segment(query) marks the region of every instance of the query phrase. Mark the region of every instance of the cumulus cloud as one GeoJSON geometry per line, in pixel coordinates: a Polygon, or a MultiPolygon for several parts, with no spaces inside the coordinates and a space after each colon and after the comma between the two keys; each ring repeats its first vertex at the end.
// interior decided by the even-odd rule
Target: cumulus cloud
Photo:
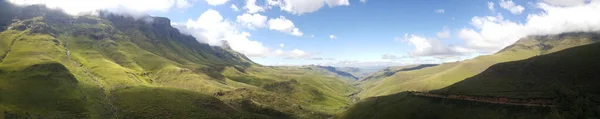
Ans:
{"type": "Polygon", "coordinates": [[[297,49],[293,49],[295,50],[287,51],[277,50],[276,53],[277,54],[280,56],[284,57],[286,59],[309,59],[314,57],[311,57],[315,54],[305,52],[305,51],[297,49]]]}
{"type": "Polygon", "coordinates": [[[235,12],[239,11],[239,9],[235,4],[231,4],[230,8],[234,11],[237,11],[235,12]]]}
{"type": "Polygon", "coordinates": [[[236,21],[242,25],[250,29],[261,28],[265,27],[266,25],[267,17],[257,13],[253,14],[251,14],[245,13],[245,14],[237,16],[237,20],[236,21]]]}
{"type": "Polygon", "coordinates": [[[284,47],[286,45],[283,44],[279,44],[280,47],[284,47]]]}
{"type": "Polygon", "coordinates": [[[438,9],[434,10],[436,13],[445,13],[445,10],[443,9],[438,9]]]}
{"type": "Polygon", "coordinates": [[[450,38],[451,36],[451,32],[449,28],[448,27],[444,27],[443,30],[437,33],[436,34],[437,38],[442,39],[450,38]]]}
{"type": "Polygon", "coordinates": [[[297,49],[293,49],[295,50],[290,51],[288,55],[290,59],[291,58],[295,58],[293,59],[300,58],[309,58],[311,55],[308,53],[307,53],[304,51],[297,49]]]}
{"type": "Polygon", "coordinates": [[[488,9],[493,12],[495,12],[495,7],[493,2],[488,2],[487,6],[488,4],[488,9]]]}
{"type": "Polygon", "coordinates": [[[562,6],[571,6],[582,5],[586,3],[586,0],[542,0],[546,3],[551,4],[549,5],[562,6]]]}
{"type": "Polygon", "coordinates": [[[183,9],[192,6],[190,2],[186,0],[7,0],[13,4],[22,5],[43,4],[50,8],[61,9],[67,13],[73,15],[77,15],[94,12],[98,10],[105,10],[120,13],[124,13],[137,14],[157,11],[158,12],[165,12],[172,8],[179,8],[183,9]]]}
{"type": "Polygon", "coordinates": [[[500,0],[499,5],[500,7],[509,11],[513,14],[521,14],[523,12],[524,8],[523,6],[515,4],[512,0],[500,0]]]}
{"type": "Polygon", "coordinates": [[[195,37],[201,42],[207,43],[211,45],[215,45],[220,46],[224,41],[228,42],[229,46],[234,50],[243,54],[250,57],[264,57],[269,55],[270,51],[267,47],[263,46],[261,42],[251,40],[248,38],[252,35],[250,33],[241,31],[236,28],[234,23],[226,20],[221,16],[219,12],[215,10],[209,9],[203,13],[195,20],[190,19],[186,22],[184,26],[176,27],[184,32],[188,33],[195,37]]]}
{"type": "Polygon", "coordinates": [[[367,0],[360,0],[361,3],[366,3],[367,0]]]}
{"type": "MultiPolygon", "coordinates": [[[[277,56],[282,57],[285,59],[294,59],[311,60],[335,60],[332,58],[316,57],[314,56],[318,54],[313,53],[309,53],[299,49],[295,49],[290,51],[284,51],[280,49],[278,49],[274,51],[274,54],[277,56]]],[[[283,44],[279,44],[281,45],[282,48],[283,46],[283,44]]]]}
{"type": "Polygon", "coordinates": [[[268,5],[271,6],[276,6],[280,7],[281,10],[289,12],[293,14],[302,14],[307,13],[314,12],[326,5],[330,7],[342,6],[346,6],[350,5],[349,1],[347,0],[267,0],[268,5]]]}
{"type": "Polygon", "coordinates": [[[257,5],[256,2],[258,0],[246,0],[246,5],[244,7],[245,11],[246,9],[248,13],[254,13],[261,12],[265,11],[265,8],[257,5]]]}
{"type": "Polygon", "coordinates": [[[269,29],[274,30],[275,30],[288,34],[295,36],[302,36],[303,34],[299,29],[295,27],[294,23],[290,20],[287,19],[283,16],[278,17],[280,18],[271,19],[268,21],[269,29]]]}
{"type": "Polygon", "coordinates": [[[530,35],[538,35],[557,34],[567,32],[581,32],[600,31],[600,17],[597,12],[600,11],[600,2],[596,1],[592,1],[591,3],[583,5],[567,7],[555,6],[544,3],[538,3],[537,7],[543,11],[535,14],[529,14],[525,23],[519,23],[503,19],[502,15],[500,14],[496,16],[473,17],[471,23],[476,29],[467,28],[461,29],[457,36],[464,40],[465,44],[465,48],[486,53],[495,52],[507,46],[512,44],[522,37],[530,35]]]}
{"type": "Polygon", "coordinates": [[[329,38],[333,40],[337,39],[337,37],[333,35],[330,35],[329,38]]]}
{"type": "Polygon", "coordinates": [[[441,41],[434,39],[427,38],[415,35],[411,35],[405,34],[405,40],[406,40],[411,44],[415,46],[415,50],[409,54],[412,56],[431,56],[450,55],[454,55],[459,54],[466,50],[461,50],[461,48],[449,46],[444,45],[441,41]]]}
{"type": "Polygon", "coordinates": [[[216,6],[217,5],[221,5],[226,3],[230,0],[206,0],[206,2],[210,5],[216,6]]]}

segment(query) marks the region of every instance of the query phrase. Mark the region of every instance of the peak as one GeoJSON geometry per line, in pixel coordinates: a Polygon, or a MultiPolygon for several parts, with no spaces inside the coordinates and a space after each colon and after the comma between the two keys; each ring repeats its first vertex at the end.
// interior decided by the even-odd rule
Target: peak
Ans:
{"type": "Polygon", "coordinates": [[[170,19],[169,19],[165,17],[151,17],[153,22],[153,25],[158,26],[171,26],[171,23],[170,19]]]}

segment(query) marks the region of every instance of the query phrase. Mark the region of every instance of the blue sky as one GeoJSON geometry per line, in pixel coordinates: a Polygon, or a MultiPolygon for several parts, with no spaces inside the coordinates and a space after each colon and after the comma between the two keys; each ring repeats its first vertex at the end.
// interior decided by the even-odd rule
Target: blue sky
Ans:
{"type": "MultiPolygon", "coordinates": [[[[266,65],[299,65],[316,64],[340,66],[367,65],[402,65],[418,63],[437,63],[467,59],[475,56],[493,53],[527,35],[538,35],[577,31],[596,31],[600,28],[590,28],[582,26],[600,26],[600,19],[595,11],[600,7],[597,0],[433,0],[343,0],[177,0],[141,0],[139,4],[124,3],[117,0],[111,1],[103,1],[93,4],[96,0],[88,0],[67,3],[44,1],[30,2],[46,4],[51,7],[61,8],[70,13],[75,14],[91,10],[109,9],[130,10],[123,13],[139,13],[170,18],[175,27],[198,38],[200,42],[204,42],[214,45],[222,45],[222,41],[227,41],[233,49],[250,57],[253,61],[266,65]],[[244,15],[253,17],[239,18],[244,15]],[[73,7],[86,5],[90,7],[73,7]],[[231,8],[236,5],[237,10],[231,8]],[[332,40],[331,35],[337,37],[332,40]]],[[[10,0],[17,4],[27,4],[28,0],[10,0]]]]}
{"type": "MultiPolygon", "coordinates": [[[[358,0],[350,0],[348,6],[324,7],[315,12],[297,15],[275,8],[259,13],[270,18],[275,18],[282,15],[294,22],[295,26],[305,33],[302,37],[294,36],[267,29],[246,30],[252,34],[250,39],[258,41],[271,48],[278,48],[282,50],[291,50],[298,49],[315,54],[316,57],[331,58],[335,60],[378,61],[382,61],[381,57],[385,54],[393,54],[400,55],[409,53],[414,47],[407,42],[393,40],[397,37],[401,37],[406,33],[433,37],[445,27],[451,29],[456,29],[464,27],[470,27],[469,23],[472,16],[480,16],[495,15],[496,13],[489,10],[487,5],[488,1],[483,0],[477,1],[453,0],[372,0],[362,3],[358,0]],[[435,11],[439,9],[444,9],[443,14],[435,11]],[[337,39],[330,39],[329,35],[335,35],[337,39]],[[279,47],[282,43],[285,47],[279,47]]],[[[244,14],[244,11],[234,11],[229,4],[234,4],[239,7],[245,5],[244,1],[231,1],[226,4],[214,6],[199,2],[189,9],[184,11],[175,11],[153,14],[159,16],[166,16],[177,22],[182,22],[196,18],[206,10],[211,9],[218,11],[226,19],[235,20],[238,15],[244,14]]],[[[253,60],[259,63],[268,65],[287,64],[307,64],[333,62],[329,60],[319,60],[291,59],[283,57],[252,57],[253,60]]],[[[462,41],[456,38],[449,38],[442,41],[448,44],[457,44],[462,41]]],[[[517,20],[523,19],[523,15],[510,15],[517,20]]],[[[527,4],[522,1],[514,1],[518,4],[527,4]]],[[[505,10],[500,10],[497,12],[507,14],[505,10]]],[[[265,2],[260,0],[256,3],[265,2]]]]}

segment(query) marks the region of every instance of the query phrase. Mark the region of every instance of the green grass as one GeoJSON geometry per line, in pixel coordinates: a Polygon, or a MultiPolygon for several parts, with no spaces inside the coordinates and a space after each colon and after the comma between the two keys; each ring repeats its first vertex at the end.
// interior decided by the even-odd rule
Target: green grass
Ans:
{"type": "Polygon", "coordinates": [[[399,93],[397,94],[365,99],[354,105],[345,112],[340,114],[335,118],[340,119],[434,119],[438,118],[451,119],[520,119],[545,118],[555,118],[551,113],[551,108],[509,106],[484,103],[471,102],[456,100],[448,100],[414,96],[407,93],[399,93]]]}
{"type": "Polygon", "coordinates": [[[195,118],[208,119],[227,118],[235,119],[246,118],[250,118],[253,116],[238,111],[230,107],[218,99],[209,95],[187,90],[168,88],[137,87],[136,87],[129,87],[115,91],[112,97],[115,108],[117,108],[118,118],[177,118],[181,119],[186,118],[195,118]]]}
{"type": "Polygon", "coordinates": [[[588,44],[593,43],[598,41],[597,37],[598,33],[564,33],[564,34],[553,36],[534,36],[522,38],[513,45],[509,46],[497,53],[489,55],[476,57],[476,58],[454,63],[447,63],[432,67],[430,67],[419,70],[400,72],[397,73],[388,77],[383,77],[376,80],[368,80],[361,83],[360,86],[363,90],[359,95],[360,98],[364,98],[376,96],[388,95],[404,91],[428,91],[442,88],[476,75],[493,65],[498,63],[526,59],[541,54],[539,53],[546,54],[556,52],[564,49],[588,44]],[[544,47],[540,47],[541,43],[544,47]]]}
{"type": "Polygon", "coordinates": [[[110,15],[70,17],[63,13],[36,6],[18,8],[23,11],[15,17],[14,23],[5,30],[0,32],[0,102],[0,117],[30,118],[311,118],[328,118],[348,107],[352,102],[347,96],[358,90],[336,77],[322,72],[295,67],[266,67],[258,65],[241,54],[231,50],[200,43],[190,36],[181,34],[161,18],[153,18],[159,22],[149,23],[132,18],[110,15]],[[285,86],[274,85],[294,79],[297,83],[285,86]]]}
{"type": "MultiPolygon", "coordinates": [[[[491,66],[481,73],[440,89],[429,91],[433,93],[499,97],[523,99],[540,98],[553,99],[555,107],[537,107],[513,106],[446,99],[415,96],[405,92],[398,93],[390,95],[368,98],[354,105],[344,113],[340,113],[337,118],[349,119],[354,118],[559,118],[595,118],[600,116],[600,90],[596,87],[600,86],[600,76],[597,72],[597,67],[600,67],[600,43],[594,43],[585,45],[577,46],[559,51],[547,50],[547,54],[516,61],[503,62],[491,66]]],[[[585,36],[580,40],[598,40],[600,35],[593,33],[562,35],[569,41],[557,41],[562,43],[573,41],[573,37],[585,36]]],[[[506,49],[497,54],[511,52],[506,49]]]]}

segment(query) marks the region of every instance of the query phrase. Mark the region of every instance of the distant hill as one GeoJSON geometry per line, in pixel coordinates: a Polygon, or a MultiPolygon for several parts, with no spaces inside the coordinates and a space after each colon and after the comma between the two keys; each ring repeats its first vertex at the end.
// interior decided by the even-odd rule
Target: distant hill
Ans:
{"type": "Polygon", "coordinates": [[[343,78],[341,79],[346,79],[352,81],[358,80],[359,78],[348,72],[343,71],[338,68],[330,66],[322,66],[314,65],[310,65],[308,66],[302,66],[306,69],[310,70],[314,70],[329,74],[333,76],[343,78]]]}
{"type": "Polygon", "coordinates": [[[566,34],[543,36],[535,36],[523,38],[514,45],[510,46],[499,53],[516,51],[526,49],[536,49],[541,55],[525,59],[494,64],[481,73],[440,89],[428,92],[443,95],[462,95],[518,99],[543,99],[552,100],[555,107],[533,107],[497,104],[459,100],[418,96],[405,92],[384,96],[368,98],[358,103],[337,117],[346,119],[383,118],[509,118],[595,118],[600,116],[600,90],[596,87],[600,86],[600,76],[597,72],[600,65],[600,43],[588,43],[600,40],[600,36],[596,33],[566,33],[566,34]],[[540,50],[528,43],[541,44],[545,47],[540,50]],[[586,41],[587,45],[577,46],[586,41]],[[571,48],[564,48],[568,46],[575,46],[571,48]]]}
{"type": "Polygon", "coordinates": [[[361,79],[362,81],[377,80],[391,76],[398,72],[407,71],[418,70],[424,68],[433,66],[437,66],[437,64],[421,64],[417,65],[401,66],[393,66],[385,68],[374,73],[361,79]]]}
{"type": "Polygon", "coordinates": [[[304,69],[300,67],[267,67],[254,63],[245,56],[226,47],[218,47],[199,42],[193,37],[182,33],[170,25],[171,21],[167,18],[146,16],[134,17],[101,12],[96,15],[70,16],[61,11],[51,9],[38,5],[18,7],[0,0],[0,118],[219,118],[327,118],[349,106],[352,102],[347,96],[358,90],[337,77],[322,72],[304,69]]]}
{"type": "Polygon", "coordinates": [[[418,70],[399,72],[395,73],[392,75],[380,77],[379,80],[369,80],[364,82],[360,85],[363,90],[359,95],[359,97],[364,98],[375,96],[387,95],[409,90],[418,91],[428,91],[442,88],[476,75],[484,71],[484,70],[497,63],[520,60],[540,55],[551,53],[565,49],[597,42],[599,39],[597,39],[600,33],[563,33],[563,34],[539,36],[533,36],[525,37],[513,44],[496,53],[489,55],[481,56],[471,59],[459,62],[444,63],[437,66],[429,67],[418,70]]]}
{"type": "Polygon", "coordinates": [[[366,77],[386,67],[380,66],[372,66],[368,67],[366,66],[364,67],[336,67],[337,70],[347,72],[355,76],[359,79],[361,79],[366,77]]]}

